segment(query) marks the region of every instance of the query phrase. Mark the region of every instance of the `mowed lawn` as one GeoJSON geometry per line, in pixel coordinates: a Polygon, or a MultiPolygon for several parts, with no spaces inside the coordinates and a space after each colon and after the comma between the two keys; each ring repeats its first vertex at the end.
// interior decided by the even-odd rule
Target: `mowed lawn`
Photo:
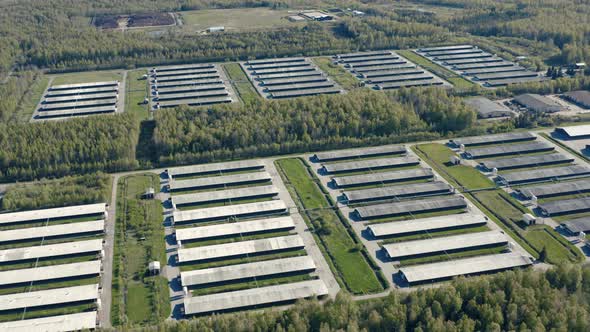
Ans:
{"type": "Polygon", "coordinates": [[[143,75],[148,72],[144,69],[129,71],[127,76],[126,89],[125,112],[130,112],[138,115],[140,119],[144,120],[148,118],[149,116],[148,104],[143,103],[144,100],[148,95],[147,79],[143,79],[143,75]]]}
{"type": "Polygon", "coordinates": [[[245,73],[239,63],[226,63],[222,65],[231,81],[233,86],[237,93],[244,103],[249,103],[254,101],[260,98],[259,94],[248,79],[245,73]]]}
{"type": "Polygon", "coordinates": [[[185,11],[179,13],[186,28],[202,30],[215,26],[222,26],[231,31],[266,29],[287,26],[294,26],[301,25],[303,22],[291,22],[285,17],[296,14],[285,10],[274,10],[266,8],[242,8],[240,9],[219,9],[205,10],[185,11]]]}
{"type": "Polygon", "coordinates": [[[408,60],[433,73],[448,81],[450,83],[456,88],[460,90],[468,89],[474,86],[474,83],[447,69],[415,53],[411,50],[399,50],[401,51],[395,51],[408,60]]]}
{"type": "Polygon", "coordinates": [[[345,69],[341,66],[333,63],[331,57],[317,57],[312,59],[315,64],[331,78],[343,88],[347,90],[350,90],[361,87],[359,86],[360,81],[345,69]]]}
{"type": "Polygon", "coordinates": [[[299,200],[305,209],[314,211],[308,211],[307,215],[313,225],[327,225],[328,231],[316,232],[329,255],[326,259],[331,259],[337,273],[351,292],[357,294],[375,293],[383,290],[382,286],[374,272],[363,255],[358,249],[358,245],[350,236],[336,213],[300,159],[293,158],[276,161],[293,187],[297,195],[294,199],[299,200]]]}
{"type": "MultiPolygon", "coordinates": [[[[83,72],[73,73],[61,74],[54,76],[54,79],[52,85],[72,84],[93,82],[112,81],[116,81],[114,80],[122,81],[124,72],[124,70],[113,70],[111,71],[99,71],[83,72]]],[[[124,88],[122,85],[120,88],[124,88]]]]}

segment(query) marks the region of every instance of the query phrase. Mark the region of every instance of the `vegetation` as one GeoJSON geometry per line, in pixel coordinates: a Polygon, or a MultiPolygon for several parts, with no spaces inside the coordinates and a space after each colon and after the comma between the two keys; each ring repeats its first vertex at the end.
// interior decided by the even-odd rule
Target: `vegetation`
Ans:
{"type": "Polygon", "coordinates": [[[333,63],[332,59],[329,57],[317,57],[312,60],[318,67],[337,83],[343,88],[349,91],[360,87],[360,81],[350,73],[341,66],[333,63]]]}
{"type": "Polygon", "coordinates": [[[141,200],[140,196],[150,187],[159,188],[159,176],[147,173],[120,178],[117,189],[117,207],[115,245],[115,249],[113,261],[113,279],[111,317],[113,324],[130,326],[156,323],[165,320],[170,314],[169,292],[167,279],[163,276],[151,276],[147,270],[149,262],[158,261],[164,266],[167,262],[166,255],[164,227],[162,223],[163,210],[160,200],[141,200]]]}
{"type": "Polygon", "coordinates": [[[248,79],[246,74],[238,63],[225,63],[223,67],[239,97],[241,98],[244,103],[251,103],[260,98],[257,92],[248,79]]]}
{"type": "Polygon", "coordinates": [[[66,177],[55,180],[44,180],[30,184],[19,184],[9,187],[4,196],[1,202],[1,206],[2,210],[26,210],[56,207],[104,202],[108,202],[110,198],[111,180],[111,176],[101,173],[80,176],[66,177]]]}
{"type": "Polygon", "coordinates": [[[355,294],[365,294],[382,291],[383,287],[368,263],[362,252],[355,249],[362,245],[350,235],[345,225],[346,221],[341,219],[328,199],[300,159],[293,158],[279,160],[276,162],[292,191],[293,199],[300,203],[305,211],[302,210],[302,215],[309,223],[314,233],[327,254],[327,259],[335,269],[334,274],[345,286],[351,292],[355,294]]]}

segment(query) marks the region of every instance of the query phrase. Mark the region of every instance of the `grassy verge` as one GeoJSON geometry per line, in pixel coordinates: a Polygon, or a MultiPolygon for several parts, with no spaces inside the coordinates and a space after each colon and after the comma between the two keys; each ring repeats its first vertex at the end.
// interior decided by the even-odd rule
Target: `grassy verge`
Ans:
{"type": "Polygon", "coordinates": [[[521,223],[522,214],[530,212],[511,196],[501,189],[497,189],[484,186],[486,182],[492,184],[490,180],[473,168],[461,165],[451,166],[447,163],[448,159],[452,154],[451,150],[440,144],[425,144],[415,147],[415,151],[444,177],[450,182],[458,185],[468,190],[481,189],[481,191],[465,194],[477,207],[485,213],[518,243],[534,257],[538,258],[541,251],[545,248],[547,252],[547,262],[555,264],[565,261],[577,262],[582,259],[581,251],[566,241],[561,241],[560,235],[548,226],[540,225],[527,227],[521,223]]]}
{"type": "Polygon", "coordinates": [[[18,108],[17,113],[13,115],[15,121],[20,122],[28,122],[30,119],[43,95],[44,92],[49,82],[49,78],[42,74],[38,74],[33,83],[29,88],[26,94],[22,98],[18,108]]]}
{"type": "Polygon", "coordinates": [[[148,104],[143,103],[144,99],[148,96],[148,89],[147,80],[143,79],[142,75],[146,74],[146,70],[134,70],[127,73],[126,84],[125,112],[129,112],[137,115],[142,120],[148,119],[150,115],[149,113],[148,104]]]}
{"type": "Polygon", "coordinates": [[[331,262],[336,276],[346,287],[349,291],[355,294],[365,294],[379,292],[383,290],[382,284],[361,251],[363,247],[351,237],[344,223],[334,209],[331,204],[301,160],[296,158],[280,159],[276,163],[285,179],[285,183],[291,188],[294,200],[301,204],[306,211],[302,214],[310,224],[311,228],[327,254],[327,260],[331,262]]]}
{"type": "Polygon", "coordinates": [[[74,73],[60,74],[56,75],[52,84],[54,85],[71,84],[107,81],[116,81],[114,80],[122,81],[123,74],[124,70],[113,70],[111,71],[100,71],[78,72],[74,73]]]}
{"type": "Polygon", "coordinates": [[[162,224],[162,207],[159,200],[139,200],[140,195],[149,187],[159,188],[159,179],[157,175],[148,173],[123,177],[118,183],[117,202],[117,216],[113,273],[112,303],[111,314],[113,325],[138,324],[156,323],[166,319],[170,313],[169,295],[166,278],[162,276],[150,276],[147,271],[148,262],[156,260],[165,266],[166,256],[164,228],[162,224]]]}
{"type": "Polygon", "coordinates": [[[233,87],[238,95],[244,103],[250,103],[260,98],[260,97],[255,88],[253,87],[246,74],[238,63],[226,63],[222,65],[228,77],[232,82],[233,87]]]}
{"type": "Polygon", "coordinates": [[[461,90],[466,90],[473,87],[475,84],[457,74],[417,54],[410,50],[402,50],[396,52],[408,60],[435,74],[451,83],[456,89],[461,90]]]}
{"type": "Polygon", "coordinates": [[[351,74],[341,66],[333,64],[332,60],[328,57],[318,57],[312,59],[315,64],[331,78],[343,88],[349,91],[360,87],[358,79],[351,74]]]}

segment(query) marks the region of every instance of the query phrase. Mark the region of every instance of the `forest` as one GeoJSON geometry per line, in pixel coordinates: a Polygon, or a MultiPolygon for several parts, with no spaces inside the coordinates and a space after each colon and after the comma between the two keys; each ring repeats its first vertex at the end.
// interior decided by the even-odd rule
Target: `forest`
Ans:
{"type": "Polygon", "coordinates": [[[451,97],[442,89],[423,89],[418,94],[416,90],[387,95],[369,90],[351,92],[345,95],[319,96],[311,98],[261,102],[245,105],[228,105],[216,106],[207,111],[187,108],[160,111],[155,115],[156,125],[154,141],[158,161],[162,164],[180,164],[300,152],[367,144],[381,144],[436,137],[437,135],[468,128],[475,123],[475,113],[466,107],[459,98],[451,97]],[[409,95],[415,96],[410,101],[409,95]]]}
{"type": "Polygon", "coordinates": [[[285,311],[272,311],[241,313],[198,318],[186,321],[165,323],[145,330],[150,331],[181,332],[190,331],[347,331],[432,331],[436,332],[469,331],[588,331],[590,327],[590,267],[563,265],[541,272],[529,269],[505,272],[490,276],[457,279],[439,288],[431,288],[409,293],[391,292],[387,297],[358,302],[353,301],[349,295],[341,293],[333,300],[329,300],[323,305],[315,301],[303,301],[285,311]]]}

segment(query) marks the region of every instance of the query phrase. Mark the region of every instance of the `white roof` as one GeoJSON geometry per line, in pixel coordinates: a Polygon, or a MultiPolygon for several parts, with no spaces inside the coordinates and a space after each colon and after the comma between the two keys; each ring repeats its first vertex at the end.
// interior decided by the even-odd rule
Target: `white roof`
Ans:
{"type": "Polygon", "coordinates": [[[262,213],[267,213],[286,210],[288,208],[282,200],[272,200],[270,201],[266,201],[234,205],[197,209],[193,210],[177,211],[173,211],[173,218],[174,222],[203,221],[233,217],[237,217],[262,213]]]}
{"type": "Polygon", "coordinates": [[[301,282],[271,286],[250,289],[195,297],[185,297],[184,302],[185,314],[196,314],[248,307],[279,302],[293,301],[299,299],[314,296],[320,296],[328,294],[328,290],[323,281],[319,280],[310,280],[301,282]]]}
{"type": "Polygon", "coordinates": [[[182,286],[200,285],[212,283],[216,283],[247,278],[253,278],[262,276],[277,275],[285,273],[290,273],[298,271],[310,271],[316,268],[314,261],[310,256],[295,257],[279,259],[250,263],[234,265],[182,272],[181,273],[182,286]]]}
{"type": "Polygon", "coordinates": [[[368,226],[368,228],[375,237],[391,236],[412,233],[416,232],[436,230],[457,227],[463,227],[480,224],[485,224],[486,220],[483,216],[467,213],[462,214],[458,214],[426,218],[375,224],[368,226]]]}
{"type": "Polygon", "coordinates": [[[383,247],[390,258],[406,257],[425,254],[428,254],[452,250],[505,243],[508,241],[505,235],[497,231],[479,232],[478,233],[466,234],[422,240],[418,240],[394,243],[384,245],[383,247]]]}
{"type": "Polygon", "coordinates": [[[243,169],[256,168],[263,168],[264,164],[261,160],[245,160],[243,161],[239,161],[222,163],[208,164],[195,165],[179,167],[168,169],[168,174],[172,177],[180,175],[197,174],[202,174],[226,171],[243,169]]]}
{"type": "Polygon", "coordinates": [[[96,239],[94,240],[80,241],[47,245],[39,246],[0,250],[0,262],[9,262],[48,257],[72,255],[77,254],[93,252],[98,252],[102,250],[102,239],[96,239]]]}
{"type": "Polygon", "coordinates": [[[559,129],[563,130],[569,137],[586,136],[590,135],[590,125],[581,125],[577,126],[561,127],[559,129]]]}
{"type": "Polygon", "coordinates": [[[31,319],[0,323],[0,331],[23,332],[41,331],[46,332],[64,332],[77,331],[87,329],[93,329],[96,327],[97,315],[97,311],[87,312],[55,316],[31,319]]]}
{"type": "Polygon", "coordinates": [[[54,289],[30,292],[5,295],[0,295],[0,310],[9,310],[61,304],[85,301],[94,300],[98,298],[98,284],[88,285],[71,287],[54,289]]]}
{"type": "Polygon", "coordinates": [[[299,248],[304,247],[304,243],[302,239],[299,235],[288,236],[262,239],[245,241],[205,246],[190,248],[183,248],[178,250],[178,260],[180,263],[187,262],[214,259],[242,255],[280,250],[294,248],[299,248]]]}
{"type": "Polygon", "coordinates": [[[0,272],[0,284],[4,285],[15,284],[37,281],[43,281],[91,275],[99,275],[101,268],[101,261],[95,260],[96,261],[83,262],[67,264],[48,266],[26,269],[3,271],[0,272]]]}
{"type": "Polygon", "coordinates": [[[412,283],[417,282],[432,281],[440,279],[449,278],[456,276],[473,274],[485,272],[490,272],[512,268],[522,266],[532,265],[530,258],[514,253],[501,254],[481,256],[470,258],[447,261],[406,267],[402,267],[400,271],[405,277],[408,282],[412,283]]]}
{"type": "Polygon", "coordinates": [[[191,240],[201,240],[210,238],[252,233],[267,231],[273,231],[279,229],[285,229],[294,228],[295,226],[293,219],[289,216],[265,219],[259,219],[240,222],[220,224],[188,228],[184,228],[176,229],[176,239],[180,241],[191,240]]]}
{"type": "Polygon", "coordinates": [[[192,179],[180,180],[170,179],[170,186],[171,190],[177,190],[195,188],[203,188],[228,185],[231,184],[247,183],[249,182],[271,180],[271,176],[266,172],[254,172],[252,173],[241,173],[229,175],[206,177],[192,179]]]}
{"type": "Polygon", "coordinates": [[[232,189],[212,191],[172,196],[173,203],[177,205],[206,203],[210,202],[227,200],[263,196],[270,196],[278,194],[278,190],[275,186],[269,185],[271,186],[260,186],[232,189]]]}
{"type": "Polygon", "coordinates": [[[104,220],[98,220],[94,221],[91,221],[75,223],[71,223],[30,228],[14,229],[4,231],[0,231],[0,243],[4,242],[24,240],[35,239],[47,237],[71,235],[84,233],[99,232],[104,230],[104,220]]]}
{"type": "Polygon", "coordinates": [[[7,213],[0,214],[0,224],[5,224],[39,220],[72,217],[87,215],[104,213],[106,209],[106,203],[98,203],[96,204],[80,205],[56,208],[37,210],[7,213]]]}
{"type": "Polygon", "coordinates": [[[72,84],[54,85],[50,87],[50,90],[52,90],[61,89],[59,90],[68,89],[87,88],[101,86],[107,86],[118,85],[120,81],[103,81],[99,82],[94,82],[80,83],[72,84]]]}

